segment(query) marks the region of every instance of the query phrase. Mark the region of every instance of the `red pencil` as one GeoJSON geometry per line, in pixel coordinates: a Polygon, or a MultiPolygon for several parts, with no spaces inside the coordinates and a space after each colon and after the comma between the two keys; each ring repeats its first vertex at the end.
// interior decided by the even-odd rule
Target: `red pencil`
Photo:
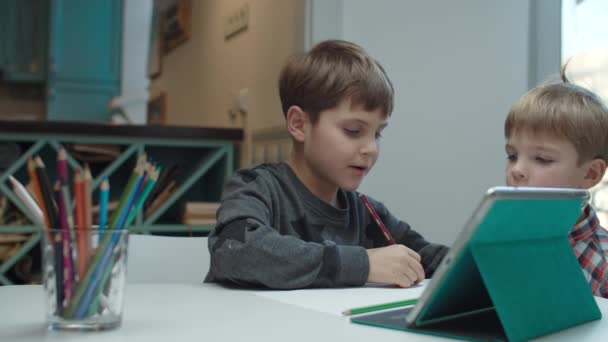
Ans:
{"type": "Polygon", "coordinates": [[[76,168],[74,180],[75,204],[76,230],[77,258],[78,262],[77,261],[79,279],[82,280],[87,269],[87,263],[89,255],[89,250],[86,238],[87,231],[85,226],[84,207],[84,196],[82,175],[80,170],[76,168]]]}
{"type": "Polygon", "coordinates": [[[361,194],[359,194],[359,196],[362,201],[367,208],[371,215],[374,219],[376,223],[381,230],[387,241],[388,241],[389,245],[393,245],[396,243],[395,241],[386,227],[378,215],[365,195],[361,194]]]}

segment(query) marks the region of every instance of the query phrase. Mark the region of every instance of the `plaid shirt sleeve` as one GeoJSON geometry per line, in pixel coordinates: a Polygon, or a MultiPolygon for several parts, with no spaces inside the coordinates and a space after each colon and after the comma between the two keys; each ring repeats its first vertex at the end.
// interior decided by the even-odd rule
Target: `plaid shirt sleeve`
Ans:
{"type": "Polygon", "coordinates": [[[584,210],[581,216],[570,233],[570,242],[581,267],[594,295],[608,298],[608,231],[599,225],[599,220],[594,209],[588,205],[584,210]]]}

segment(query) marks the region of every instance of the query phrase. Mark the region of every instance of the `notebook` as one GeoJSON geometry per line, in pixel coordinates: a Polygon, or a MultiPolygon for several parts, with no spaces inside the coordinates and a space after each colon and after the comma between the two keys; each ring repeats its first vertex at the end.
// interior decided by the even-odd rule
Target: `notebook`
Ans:
{"type": "Polygon", "coordinates": [[[568,233],[574,225],[589,197],[587,190],[572,189],[496,187],[488,190],[449,252],[444,258],[415,306],[352,318],[352,322],[356,323],[467,340],[498,340],[523,341],[601,318],[601,314],[568,240],[568,233]]]}

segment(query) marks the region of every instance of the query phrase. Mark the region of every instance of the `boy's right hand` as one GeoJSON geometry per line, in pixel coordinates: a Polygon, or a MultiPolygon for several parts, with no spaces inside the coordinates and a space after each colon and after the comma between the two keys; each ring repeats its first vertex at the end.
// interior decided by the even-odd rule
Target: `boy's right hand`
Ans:
{"type": "Polygon", "coordinates": [[[425,279],[424,269],[421,264],[421,258],[417,253],[403,245],[397,244],[384,247],[367,250],[370,268],[368,278],[368,282],[377,283],[394,284],[403,287],[409,287],[425,279]]]}

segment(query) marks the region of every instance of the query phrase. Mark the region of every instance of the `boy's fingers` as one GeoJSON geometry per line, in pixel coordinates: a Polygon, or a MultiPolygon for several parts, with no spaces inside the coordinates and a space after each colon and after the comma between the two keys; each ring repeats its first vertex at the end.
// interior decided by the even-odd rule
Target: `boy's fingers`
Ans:
{"type": "Polygon", "coordinates": [[[397,283],[398,286],[404,288],[410,287],[413,283],[412,282],[406,275],[401,275],[403,276],[400,276],[396,283],[397,283]]]}
{"type": "Polygon", "coordinates": [[[425,279],[425,273],[423,268],[421,264],[419,263],[412,265],[409,266],[413,268],[413,269],[417,275],[417,279],[416,283],[417,283],[425,279]]]}
{"type": "Polygon", "coordinates": [[[421,261],[421,258],[419,254],[412,250],[408,248],[408,255],[409,255],[419,262],[421,261]]]}
{"type": "Polygon", "coordinates": [[[417,281],[417,276],[418,278],[417,272],[411,267],[406,267],[404,272],[407,279],[408,279],[409,283],[407,286],[409,286],[413,284],[417,281]]]}

